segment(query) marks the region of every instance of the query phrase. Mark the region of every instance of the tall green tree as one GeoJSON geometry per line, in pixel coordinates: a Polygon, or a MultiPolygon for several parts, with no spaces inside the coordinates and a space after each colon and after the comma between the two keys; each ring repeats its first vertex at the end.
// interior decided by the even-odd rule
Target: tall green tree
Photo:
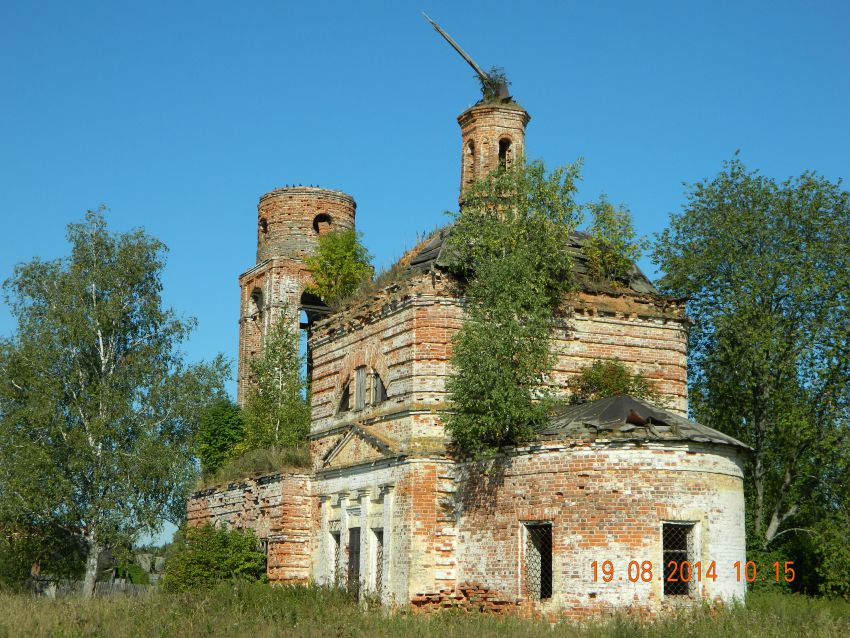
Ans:
{"type": "Polygon", "coordinates": [[[290,319],[291,315],[285,307],[265,338],[262,354],[251,360],[252,384],[247,396],[244,410],[245,434],[243,441],[236,448],[238,452],[267,448],[276,449],[297,447],[304,444],[309,431],[310,409],[307,393],[306,381],[301,373],[303,360],[299,355],[298,336],[290,319]]]}
{"type": "Polygon", "coordinates": [[[371,262],[371,255],[362,243],[360,234],[351,229],[330,232],[319,236],[317,250],[304,261],[313,276],[313,284],[307,287],[307,291],[317,296],[330,306],[337,306],[353,296],[362,285],[370,280],[374,271],[371,262]]]}
{"type": "Polygon", "coordinates": [[[691,185],[683,212],[671,216],[669,228],[657,237],[653,259],[664,273],[659,283],[667,293],[688,297],[688,311],[694,323],[689,335],[691,406],[696,418],[746,442],[754,448],[746,482],[750,539],[758,548],[767,549],[781,536],[807,530],[847,513],[848,462],[850,455],[850,198],[841,185],[810,172],[781,183],[749,169],[736,157],[713,179],[691,185]]]}
{"type": "Polygon", "coordinates": [[[198,455],[203,475],[207,477],[215,474],[233,454],[237,446],[243,441],[245,434],[244,422],[241,409],[227,398],[214,403],[205,410],[201,417],[198,432],[198,455]]]}
{"type": "Polygon", "coordinates": [[[548,173],[541,162],[526,163],[520,160],[475,183],[466,194],[462,210],[457,214],[447,245],[456,272],[465,280],[466,320],[453,341],[452,362],[454,371],[446,383],[453,409],[443,418],[458,450],[471,454],[485,453],[532,438],[534,427],[544,421],[550,408],[542,388],[553,362],[550,341],[553,314],[565,292],[573,286],[570,255],[566,251],[570,233],[578,224],[579,208],[574,199],[579,165],[564,166],[548,173]]]}
{"type": "Polygon", "coordinates": [[[98,558],[103,549],[117,546],[144,531],[157,530],[163,518],[179,521],[185,506],[185,497],[195,473],[192,450],[199,414],[212,399],[223,396],[223,380],[229,372],[221,357],[208,364],[187,365],[179,348],[194,326],[194,320],[182,320],[161,303],[165,245],[141,231],[111,233],[101,212],[89,212],[83,222],[68,225],[69,257],[48,261],[37,259],[17,267],[5,286],[6,297],[18,325],[15,336],[0,343],[0,518],[33,531],[57,526],[84,540],[87,549],[84,594],[92,595],[98,558]]]}
{"type": "Polygon", "coordinates": [[[637,236],[634,230],[630,211],[623,206],[616,207],[603,195],[598,201],[587,204],[586,207],[590,214],[590,223],[587,229],[589,237],[584,246],[584,250],[590,275],[597,280],[602,280],[616,285],[628,275],[633,265],[641,256],[645,240],[637,236]]]}

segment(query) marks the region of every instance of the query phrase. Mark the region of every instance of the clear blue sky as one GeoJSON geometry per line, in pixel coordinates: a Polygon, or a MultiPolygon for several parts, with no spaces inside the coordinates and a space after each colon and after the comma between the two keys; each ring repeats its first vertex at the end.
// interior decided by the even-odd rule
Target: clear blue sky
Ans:
{"type": "MultiPolygon", "coordinates": [[[[16,262],[65,255],[64,225],[104,202],[111,208],[110,224],[118,230],[140,225],[171,247],[164,283],[166,300],[182,314],[196,316],[200,325],[185,349],[193,359],[237,352],[238,274],[254,264],[257,198],[289,182],[343,189],[358,201],[357,224],[379,267],[387,265],[415,242],[416,235],[446,222],[444,212],[457,206],[460,146],[456,116],[480,97],[472,72],[419,15],[425,9],[484,67],[502,65],[511,77],[513,95],[532,115],[527,141],[528,154],[552,166],[585,158],[581,199],[594,199],[602,192],[631,207],[639,233],[658,232],[683,202],[683,183],[710,176],[739,148],[746,164],[781,178],[813,169],[832,179],[850,176],[850,3],[843,1],[561,2],[242,2],[59,2],[2,0],[0,18],[0,280],[9,277],[16,262]]],[[[14,327],[6,307],[0,304],[0,334],[11,334],[14,327]]]]}

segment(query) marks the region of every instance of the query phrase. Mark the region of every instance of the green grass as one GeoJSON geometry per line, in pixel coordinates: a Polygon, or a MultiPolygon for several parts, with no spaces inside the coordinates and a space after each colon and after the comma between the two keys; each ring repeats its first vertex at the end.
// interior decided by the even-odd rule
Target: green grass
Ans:
{"type": "Polygon", "coordinates": [[[751,594],[746,606],[723,610],[699,608],[646,625],[622,617],[581,627],[562,624],[552,627],[545,623],[460,613],[419,616],[360,607],[342,592],[327,589],[240,584],[222,586],[206,594],[168,595],[157,592],[137,598],[120,597],[85,601],[77,599],[41,600],[24,595],[0,594],[0,637],[13,636],[195,637],[216,636],[262,638],[274,636],[328,638],[359,637],[400,637],[477,638],[486,636],[526,638],[561,637],[688,637],[755,636],[768,638],[850,636],[850,602],[818,599],[785,594],[751,594]]]}

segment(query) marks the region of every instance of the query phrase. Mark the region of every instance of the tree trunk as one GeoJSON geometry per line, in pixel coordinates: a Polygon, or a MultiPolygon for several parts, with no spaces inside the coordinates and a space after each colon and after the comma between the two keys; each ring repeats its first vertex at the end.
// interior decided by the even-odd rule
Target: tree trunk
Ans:
{"type": "Polygon", "coordinates": [[[92,533],[89,539],[89,549],[86,562],[85,575],[83,585],[82,594],[83,598],[92,598],[94,594],[96,580],[97,576],[99,559],[102,549],[96,539],[95,535],[92,533]]]}

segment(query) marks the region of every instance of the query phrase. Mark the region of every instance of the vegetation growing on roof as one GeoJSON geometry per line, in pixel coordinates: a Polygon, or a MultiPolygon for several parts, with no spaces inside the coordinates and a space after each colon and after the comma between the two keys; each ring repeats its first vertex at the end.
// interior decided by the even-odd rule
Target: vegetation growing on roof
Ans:
{"type": "Polygon", "coordinates": [[[545,420],[550,410],[550,398],[540,390],[553,361],[550,344],[551,318],[564,293],[573,287],[571,260],[566,250],[570,234],[579,221],[579,208],[574,199],[579,172],[578,163],[547,172],[542,162],[516,161],[512,166],[500,169],[471,187],[448,240],[454,255],[454,269],[466,280],[467,319],[453,340],[452,363],[454,371],[446,383],[454,409],[444,417],[447,429],[460,452],[480,455],[533,437],[534,428],[545,420]]]}
{"type": "Polygon", "coordinates": [[[622,285],[622,281],[627,278],[635,262],[640,258],[645,240],[637,236],[633,227],[631,214],[625,206],[615,207],[604,194],[598,201],[586,205],[592,219],[586,233],[590,236],[582,248],[587,262],[588,272],[591,278],[598,281],[603,280],[615,286],[622,285]]]}
{"type": "Polygon", "coordinates": [[[305,262],[313,278],[313,284],[307,287],[306,291],[317,296],[332,308],[336,308],[356,294],[359,288],[371,280],[374,270],[369,252],[362,243],[362,236],[353,229],[329,232],[319,236],[316,252],[307,257],[305,262]]]}
{"type": "Polygon", "coordinates": [[[618,359],[611,360],[597,360],[582,369],[569,383],[570,397],[570,403],[575,404],[588,402],[612,396],[624,395],[644,400],[661,405],[661,397],[650,380],[645,377],[642,372],[634,372],[618,359]]]}

